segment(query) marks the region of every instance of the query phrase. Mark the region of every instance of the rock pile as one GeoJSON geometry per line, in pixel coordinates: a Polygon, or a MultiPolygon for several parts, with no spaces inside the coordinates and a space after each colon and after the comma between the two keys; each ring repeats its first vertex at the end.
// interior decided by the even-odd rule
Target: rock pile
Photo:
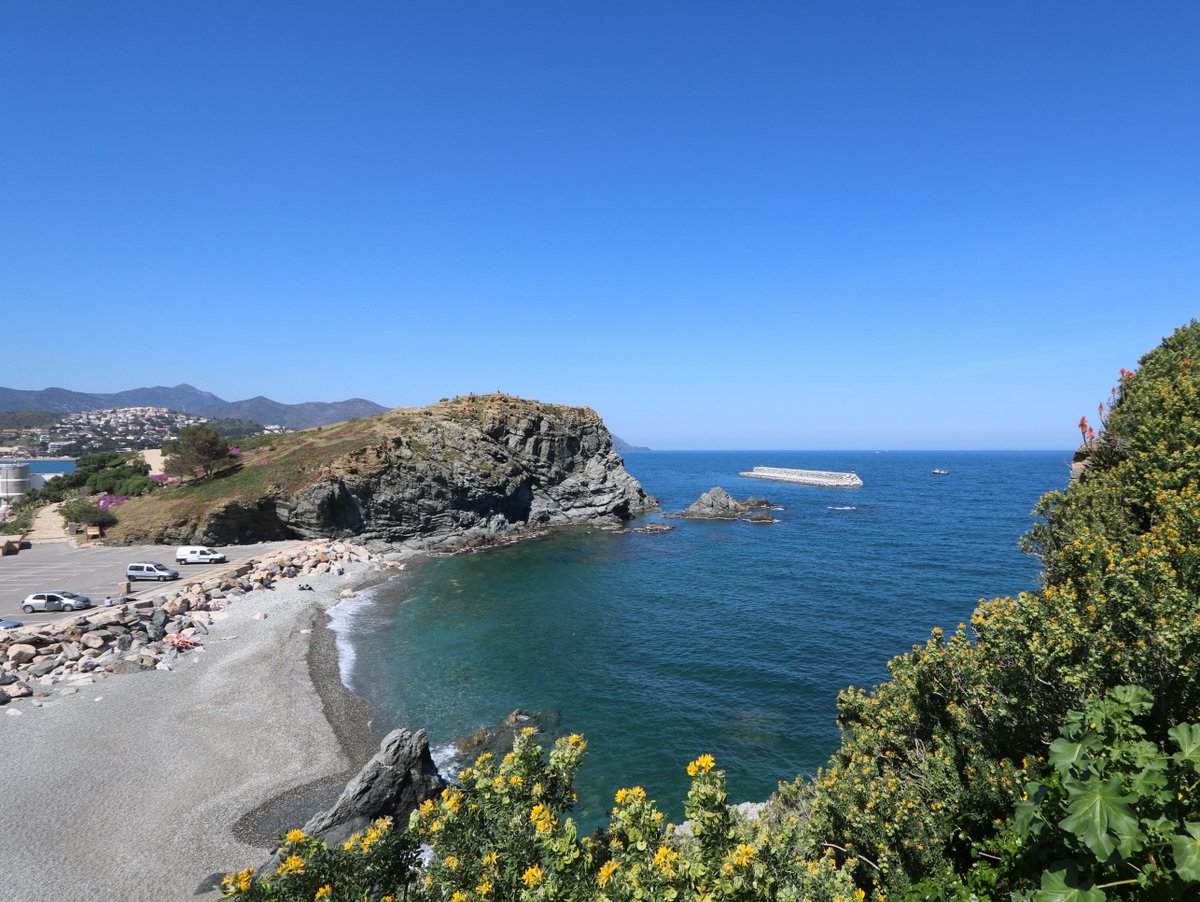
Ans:
{"type": "MultiPolygon", "coordinates": [[[[272,588],[277,581],[319,573],[344,574],[348,563],[371,563],[377,568],[402,569],[404,565],[392,556],[381,557],[360,546],[337,542],[313,542],[286,553],[259,560],[251,560],[150,599],[96,609],[65,621],[0,634],[0,707],[18,698],[42,699],[53,693],[71,694],[107,675],[157,669],[171,670],[181,653],[202,643],[213,621],[209,613],[221,610],[238,597],[252,591],[272,588]]],[[[341,593],[344,598],[354,593],[347,588],[341,593]]]]}

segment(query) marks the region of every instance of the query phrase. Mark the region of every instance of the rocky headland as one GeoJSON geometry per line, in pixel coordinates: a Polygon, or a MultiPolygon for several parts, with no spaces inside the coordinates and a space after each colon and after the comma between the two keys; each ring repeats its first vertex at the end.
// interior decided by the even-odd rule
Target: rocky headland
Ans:
{"type": "Polygon", "coordinates": [[[320,429],[269,438],[243,450],[237,468],[201,483],[173,486],[127,503],[119,512],[121,522],[106,535],[110,542],[184,544],[234,544],[293,538],[351,539],[375,549],[453,550],[502,542],[552,526],[617,524],[658,508],[656,502],[627,471],[601,418],[589,408],[544,404],[500,394],[454,398],[423,408],[397,410],[320,429]]]}

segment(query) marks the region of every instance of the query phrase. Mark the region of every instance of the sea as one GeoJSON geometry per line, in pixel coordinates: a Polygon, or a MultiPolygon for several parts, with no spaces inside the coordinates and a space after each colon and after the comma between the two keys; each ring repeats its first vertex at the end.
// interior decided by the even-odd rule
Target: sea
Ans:
{"type": "MultiPolygon", "coordinates": [[[[761,452],[628,452],[625,466],[668,511],[680,511],[714,485],[738,497],[765,497],[778,505],[775,524],[670,520],[671,532],[642,534],[580,528],[480,553],[434,558],[334,609],[345,682],[375,707],[374,727],[381,733],[399,726],[426,729],[443,773],[457,772],[453,740],[497,723],[517,707],[538,713],[548,736],[583,733],[589,748],[578,779],[577,821],[588,831],[603,821],[618,787],[641,785],[670,818],[680,819],[688,785],[686,763],[709,752],[726,773],[730,800],[764,800],[780,782],[815,772],[837,747],[836,698],[845,686],[870,686],[887,679],[887,660],[926,640],[934,626],[951,630],[968,619],[980,600],[1038,588],[1040,564],[1017,547],[1041,494],[1067,484],[1071,452],[761,452]],[[821,488],[738,477],[756,465],[858,472],[861,488],[821,488]]],[[[660,521],[656,514],[629,525],[660,521]]]]}
{"type": "Polygon", "coordinates": [[[45,458],[41,459],[0,459],[0,463],[29,464],[30,474],[63,474],[73,472],[75,468],[75,460],[68,458],[45,458]]]}

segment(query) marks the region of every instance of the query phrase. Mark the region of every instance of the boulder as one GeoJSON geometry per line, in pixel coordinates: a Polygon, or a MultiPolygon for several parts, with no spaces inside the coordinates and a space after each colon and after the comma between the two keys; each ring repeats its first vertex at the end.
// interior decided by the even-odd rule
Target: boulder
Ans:
{"type": "Polygon", "coordinates": [[[30,662],[37,655],[37,648],[31,644],[21,643],[14,643],[8,647],[8,660],[17,664],[22,664],[30,662]]]}
{"type": "Polygon", "coordinates": [[[106,630],[96,630],[83,635],[80,640],[81,644],[87,648],[94,649],[99,649],[106,645],[112,635],[106,630]]]}
{"type": "Polygon", "coordinates": [[[31,696],[33,693],[32,689],[26,684],[22,682],[16,682],[4,686],[0,686],[0,692],[5,693],[8,698],[22,698],[31,696]]]}
{"type": "Polygon", "coordinates": [[[380,750],[347,785],[341,795],[331,808],[313,817],[303,828],[307,835],[324,840],[331,847],[337,848],[352,834],[362,830],[379,817],[392,816],[398,830],[406,828],[410,813],[424,801],[440,793],[447,785],[438,772],[431,758],[427,736],[424,730],[413,733],[403,729],[397,729],[388,734],[382,742],[380,750]]]}

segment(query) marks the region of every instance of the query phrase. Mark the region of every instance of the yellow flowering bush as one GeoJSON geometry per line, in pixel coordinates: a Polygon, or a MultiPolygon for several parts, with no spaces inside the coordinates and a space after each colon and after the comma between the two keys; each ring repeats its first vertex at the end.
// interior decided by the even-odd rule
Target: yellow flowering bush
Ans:
{"type": "Polygon", "coordinates": [[[1157,699],[1148,719],[1159,727],[1149,738],[1164,744],[1167,725],[1200,717],[1200,672],[1194,664],[1200,637],[1200,373],[1200,325],[1193,321],[1144,357],[1136,374],[1124,370],[1104,412],[1102,432],[1082,449],[1088,461],[1080,479],[1064,491],[1048,493],[1035,512],[1041,516],[1024,543],[1045,565],[1042,590],[980,603],[970,622],[948,637],[936,629],[929,641],[890,663],[891,680],[869,691],[851,688],[839,696],[841,747],[811,785],[787,787],[780,799],[802,799],[808,819],[801,838],[808,849],[834,849],[838,861],[852,869],[860,889],[925,898],[948,898],[968,883],[985,898],[1007,894],[1007,861],[1019,856],[1020,842],[1011,829],[1014,808],[1022,798],[1028,776],[1039,771],[1067,713],[1120,684],[1139,684],[1157,699]]]}
{"type": "Polygon", "coordinates": [[[415,875],[416,847],[410,836],[395,829],[390,818],[380,818],[353,836],[338,849],[330,849],[324,841],[310,839],[298,828],[281,836],[277,866],[270,873],[258,874],[251,868],[226,876],[221,885],[223,897],[258,902],[310,902],[315,899],[330,902],[357,902],[387,898],[402,898],[415,875]]]}

